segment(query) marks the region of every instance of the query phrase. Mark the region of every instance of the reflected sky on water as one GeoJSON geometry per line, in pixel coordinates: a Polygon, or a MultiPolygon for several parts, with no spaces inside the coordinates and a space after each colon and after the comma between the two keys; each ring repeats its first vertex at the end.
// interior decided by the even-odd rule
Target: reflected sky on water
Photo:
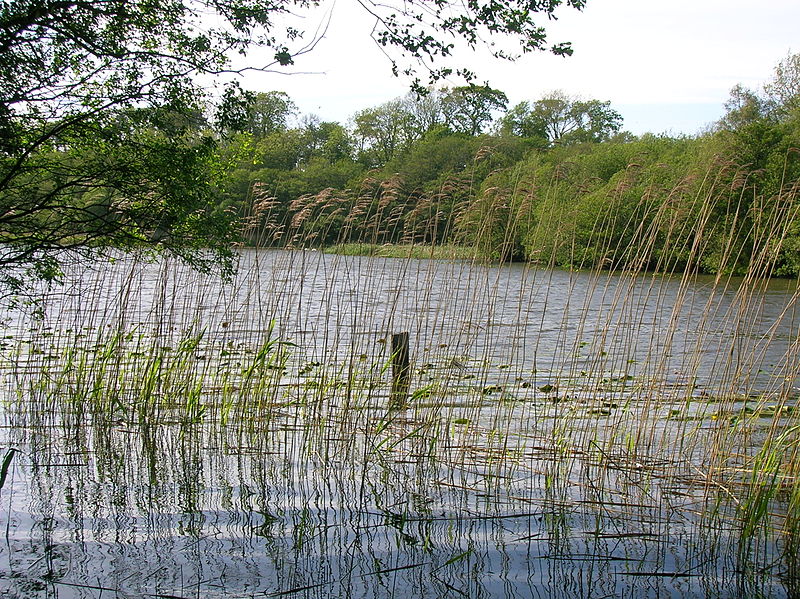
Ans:
{"type": "MultiPolygon", "coordinates": [[[[124,256],[113,264],[79,269],[48,300],[42,322],[9,312],[4,362],[3,447],[15,447],[1,495],[0,525],[8,532],[0,551],[0,592],[9,597],[687,597],[790,596],[795,590],[781,553],[786,538],[771,533],[743,545],[733,495],[741,489],[713,487],[758,450],[771,422],[764,410],[793,405],[796,376],[795,287],[786,281],[763,283],[553,271],[513,265],[499,267],[456,262],[332,256],[315,252],[243,251],[238,278],[228,285],[170,263],[142,264],[124,256]],[[408,330],[414,371],[408,408],[388,411],[387,336],[408,330]],[[270,337],[289,341],[286,360],[259,385],[248,366],[270,337]],[[79,370],[80,356],[122,355],[126,358],[79,370]],[[733,425],[733,413],[753,415],[747,426],[733,425]],[[744,412],[751,396],[758,396],[760,412],[744,412]]],[[[770,509],[780,515],[786,504],[777,496],[770,509]]]]}

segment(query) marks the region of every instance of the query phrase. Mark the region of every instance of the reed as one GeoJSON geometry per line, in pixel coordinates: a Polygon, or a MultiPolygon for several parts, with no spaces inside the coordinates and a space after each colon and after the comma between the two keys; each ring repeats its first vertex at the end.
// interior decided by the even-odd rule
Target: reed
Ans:
{"type": "Polygon", "coordinates": [[[299,199],[280,223],[272,212],[279,208],[265,190],[256,188],[248,235],[291,248],[241,250],[238,275],[227,283],[172,262],[121,254],[113,264],[75,265],[65,288],[47,295],[40,319],[12,310],[3,349],[5,444],[20,454],[6,453],[0,486],[14,494],[8,505],[9,539],[28,521],[34,544],[9,556],[26,583],[158,595],[250,596],[254,587],[268,596],[402,596],[404,587],[429,596],[530,595],[532,587],[555,596],[577,596],[591,584],[600,594],[650,596],[673,593],[790,596],[796,591],[798,520],[798,356],[795,282],[772,279],[781,247],[797,222],[797,190],[788,186],[775,197],[744,202],[754,189],[729,185],[736,166],[722,163],[662,190],[647,169],[631,163],[586,229],[574,206],[593,199],[590,184],[569,203],[557,177],[546,184],[520,171],[507,185],[477,191],[460,179],[451,186],[467,195],[440,214],[446,193],[404,199],[400,181],[376,182],[352,198],[326,194],[299,199]],[[391,334],[410,332],[411,369],[406,405],[392,403],[391,334]],[[482,225],[466,247],[440,246],[431,228],[462,231],[477,214],[482,225]],[[146,567],[126,575],[103,555],[132,556],[146,567]],[[715,245],[719,275],[700,275],[708,246],[715,245]],[[307,250],[322,237],[341,243],[332,254],[307,250]],[[411,243],[391,246],[391,258],[374,253],[396,234],[411,243]],[[507,262],[523,246],[529,261],[507,262]],[[744,251],[749,252],[746,272],[736,272],[744,251]],[[731,209],[722,223],[718,213],[722,202],[731,209]],[[686,213],[675,215],[676,196],[686,213]]]}

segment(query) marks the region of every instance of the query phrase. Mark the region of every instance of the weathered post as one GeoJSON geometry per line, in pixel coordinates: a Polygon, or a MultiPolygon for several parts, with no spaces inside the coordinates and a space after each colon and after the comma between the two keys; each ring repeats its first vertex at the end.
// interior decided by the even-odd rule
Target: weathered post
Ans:
{"type": "Polygon", "coordinates": [[[408,331],[391,335],[391,343],[392,387],[389,405],[390,409],[398,409],[406,406],[410,382],[410,366],[409,335],[408,331]]]}

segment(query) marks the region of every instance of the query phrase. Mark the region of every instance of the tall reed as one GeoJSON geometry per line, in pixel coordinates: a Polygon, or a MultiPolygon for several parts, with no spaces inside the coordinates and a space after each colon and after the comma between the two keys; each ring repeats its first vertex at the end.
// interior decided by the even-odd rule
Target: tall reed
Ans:
{"type": "MultiPolygon", "coordinates": [[[[534,547],[550,569],[538,583],[569,597],[559,581],[613,586],[602,569],[616,562],[631,593],[652,586],[667,593],[698,576],[718,594],[735,584],[743,592],[792,591],[797,569],[798,433],[796,283],[771,278],[797,221],[797,187],[787,183],[775,197],[762,198],[736,165],[719,161],[666,187],[658,169],[631,162],[601,198],[594,182],[564,192],[564,169],[547,181],[520,170],[501,184],[477,190],[463,174],[435,193],[407,192],[399,179],[369,182],[354,196],[327,191],[282,208],[261,185],[254,188],[247,234],[269,248],[241,250],[238,275],[228,284],[164,258],[154,263],[126,254],[107,264],[76,264],[64,289],[48,296],[41,320],[14,311],[3,356],[8,444],[21,448],[32,484],[52,491],[48,476],[78,494],[65,503],[43,492],[36,500],[42,513],[78,519],[93,509],[147,514],[174,513],[180,528],[202,545],[212,513],[235,541],[256,546],[280,583],[277,593],[331,588],[364,596],[395,594],[392,575],[436,594],[484,589],[477,573],[495,568],[487,537],[508,548],[501,574],[511,588],[518,584],[507,562],[518,557],[517,546],[534,547]],[[413,373],[404,408],[391,404],[390,334],[410,332],[413,373]],[[321,241],[376,246],[400,241],[399,257],[351,256],[314,251],[321,241]],[[455,236],[464,243],[456,258],[433,260],[438,244],[455,236]],[[51,470],[65,456],[77,456],[94,469],[51,470]],[[586,202],[602,202],[589,223],[580,219],[586,202]],[[717,275],[701,275],[713,245],[717,275]],[[290,555],[298,576],[280,574],[290,555]],[[598,570],[577,572],[580,559],[598,570]],[[246,525],[224,514],[258,521],[246,525]]],[[[169,546],[167,570],[180,571],[177,546],[169,546]]],[[[67,578],[51,558],[50,579],[67,578]]],[[[91,533],[106,543],[106,530],[91,533]]]]}

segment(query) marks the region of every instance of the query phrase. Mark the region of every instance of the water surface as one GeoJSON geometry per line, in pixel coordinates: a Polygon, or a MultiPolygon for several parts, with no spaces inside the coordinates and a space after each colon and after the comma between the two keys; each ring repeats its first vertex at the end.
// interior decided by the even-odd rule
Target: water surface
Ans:
{"type": "MultiPolygon", "coordinates": [[[[10,597],[193,596],[244,597],[689,597],[788,596],[797,591],[781,553],[786,538],[769,526],[745,544],[735,506],[748,498],[740,470],[756,456],[770,430],[791,426],[797,380],[795,286],[789,282],[573,272],[455,262],[332,256],[310,251],[243,251],[238,278],[226,284],[167,261],[148,265],[126,255],[111,263],[80,266],[48,297],[41,321],[8,309],[4,355],[3,446],[16,448],[0,498],[7,542],[0,551],[0,588],[10,597]],[[407,408],[389,411],[389,334],[410,332],[413,371],[407,408]]],[[[770,506],[778,518],[788,507],[778,495],[770,506]]]]}

